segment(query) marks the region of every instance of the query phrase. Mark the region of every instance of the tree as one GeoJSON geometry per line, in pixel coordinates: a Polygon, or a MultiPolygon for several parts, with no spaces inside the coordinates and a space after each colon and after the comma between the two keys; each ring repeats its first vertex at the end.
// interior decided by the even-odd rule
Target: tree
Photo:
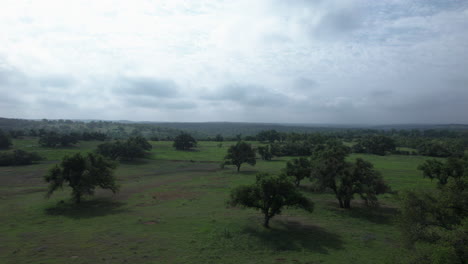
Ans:
{"type": "Polygon", "coordinates": [[[297,158],[289,161],[287,162],[285,171],[286,175],[290,176],[294,178],[294,182],[296,186],[299,186],[301,181],[305,178],[310,176],[311,172],[311,162],[306,158],[300,157],[302,158],[297,158]]]}
{"type": "Polygon", "coordinates": [[[367,153],[385,156],[386,152],[395,151],[396,147],[395,141],[391,138],[386,136],[380,135],[370,136],[359,140],[357,144],[353,146],[353,151],[357,153],[367,153]]]}
{"type": "Polygon", "coordinates": [[[278,142],[281,138],[280,134],[275,130],[264,130],[266,131],[262,131],[257,134],[257,140],[262,141],[267,141],[271,143],[272,143],[276,140],[278,140],[278,142]]]}
{"type": "Polygon", "coordinates": [[[25,165],[29,165],[33,163],[42,159],[37,153],[24,151],[25,150],[16,149],[16,150],[4,152],[0,152],[0,166],[12,166],[25,165]]]}
{"type": "Polygon", "coordinates": [[[224,159],[224,164],[228,165],[231,164],[236,166],[237,168],[237,172],[239,172],[240,168],[243,163],[247,163],[253,166],[256,164],[256,155],[255,151],[252,147],[251,144],[249,144],[243,141],[239,141],[236,145],[231,146],[228,150],[228,152],[224,159]]]}
{"type": "Polygon", "coordinates": [[[217,134],[215,138],[215,141],[219,142],[223,142],[224,141],[224,137],[220,134],[217,134]]]}
{"type": "Polygon", "coordinates": [[[118,141],[112,142],[108,142],[98,145],[96,152],[99,154],[109,158],[113,160],[132,160],[136,158],[142,158],[146,156],[148,151],[152,149],[152,146],[144,137],[138,136],[136,137],[131,137],[124,142],[118,141]]]}
{"type": "Polygon", "coordinates": [[[400,198],[401,203],[398,221],[401,230],[407,244],[413,248],[412,252],[413,258],[415,263],[467,263],[468,251],[466,244],[468,240],[468,156],[462,159],[460,158],[449,161],[445,164],[436,162],[434,160],[426,162],[422,167],[423,176],[438,179],[438,188],[430,192],[424,191],[406,191],[400,198]],[[451,168],[461,169],[457,173],[449,174],[446,169],[451,168]],[[457,166],[452,165],[455,161],[457,166]]]}
{"type": "Polygon", "coordinates": [[[330,188],[334,193],[338,201],[341,208],[351,209],[351,202],[355,194],[359,194],[361,198],[365,201],[367,205],[374,206],[378,205],[377,195],[390,191],[390,187],[384,182],[380,174],[374,170],[371,163],[358,158],[353,164],[344,160],[349,153],[349,149],[341,143],[333,142],[327,145],[324,149],[316,152],[312,159],[312,169],[311,178],[315,180],[320,188],[330,188]]]}
{"type": "Polygon", "coordinates": [[[239,186],[231,191],[230,199],[228,203],[232,206],[240,206],[252,208],[261,211],[264,216],[264,221],[263,225],[267,228],[269,228],[269,220],[276,215],[281,213],[283,207],[292,207],[301,208],[309,212],[313,211],[314,204],[300,193],[295,187],[291,181],[286,175],[272,176],[267,173],[258,173],[256,176],[256,181],[253,185],[239,186]]]}
{"type": "Polygon", "coordinates": [[[0,130],[0,149],[8,149],[12,144],[11,140],[6,133],[3,132],[3,130],[0,130]]]}
{"type": "Polygon", "coordinates": [[[263,160],[271,161],[269,160],[271,160],[273,156],[270,150],[270,146],[268,145],[266,146],[260,146],[258,147],[258,151],[262,159],[263,160]]]}
{"type": "Polygon", "coordinates": [[[116,166],[114,163],[97,154],[92,153],[84,154],[78,153],[70,157],[66,156],[62,159],[61,163],[51,168],[48,174],[44,176],[45,181],[49,183],[48,191],[45,197],[50,197],[54,191],[66,184],[72,188],[72,198],[76,203],[80,203],[83,195],[93,195],[96,187],[99,187],[105,189],[109,189],[115,194],[118,190],[118,186],[115,182],[115,178],[113,172],[116,166]]]}
{"type": "Polygon", "coordinates": [[[452,177],[456,179],[460,179],[463,175],[466,167],[468,163],[466,158],[462,159],[453,157],[447,159],[445,163],[435,159],[427,160],[422,164],[418,166],[418,170],[421,170],[423,173],[423,177],[427,177],[432,180],[437,179],[439,185],[445,185],[450,177],[452,177]]]}
{"type": "Polygon", "coordinates": [[[189,150],[197,146],[197,142],[190,134],[186,133],[183,133],[175,137],[173,145],[177,150],[189,150]]]}

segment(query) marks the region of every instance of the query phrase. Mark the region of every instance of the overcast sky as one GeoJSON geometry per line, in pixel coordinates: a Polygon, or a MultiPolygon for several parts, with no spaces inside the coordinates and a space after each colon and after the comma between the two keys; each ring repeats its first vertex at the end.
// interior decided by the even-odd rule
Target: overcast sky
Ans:
{"type": "Polygon", "coordinates": [[[0,11],[0,117],[170,121],[220,121],[383,124],[388,123],[468,123],[468,0],[349,0],[309,0],[143,1],[95,1],[42,1],[2,0],[0,11]]]}

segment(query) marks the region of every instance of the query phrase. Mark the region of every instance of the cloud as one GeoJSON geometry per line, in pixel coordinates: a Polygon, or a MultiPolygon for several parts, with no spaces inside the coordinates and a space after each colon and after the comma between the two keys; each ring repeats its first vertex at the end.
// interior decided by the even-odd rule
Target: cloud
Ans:
{"type": "Polygon", "coordinates": [[[182,1],[159,0],[154,2],[144,0],[126,1],[100,1],[91,6],[85,1],[76,0],[71,4],[58,1],[18,1],[2,3],[0,14],[0,110],[5,117],[41,118],[97,118],[175,121],[230,121],[355,123],[442,122],[468,122],[468,117],[461,115],[468,111],[468,94],[466,72],[468,65],[468,2],[460,0],[446,1],[435,0],[417,1],[332,0],[182,1]]]}
{"type": "Polygon", "coordinates": [[[155,97],[164,98],[168,98],[177,96],[179,88],[174,81],[170,80],[151,78],[153,77],[121,77],[117,82],[118,87],[117,91],[124,94],[133,95],[137,95],[155,97]]]}
{"type": "Polygon", "coordinates": [[[276,107],[284,105],[288,101],[288,97],[282,94],[266,88],[262,86],[258,85],[246,84],[241,84],[233,83],[231,84],[227,84],[213,92],[201,96],[202,99],[214,101],[226,101],[233,102],[240,105],[254,107],[276,107]]]}

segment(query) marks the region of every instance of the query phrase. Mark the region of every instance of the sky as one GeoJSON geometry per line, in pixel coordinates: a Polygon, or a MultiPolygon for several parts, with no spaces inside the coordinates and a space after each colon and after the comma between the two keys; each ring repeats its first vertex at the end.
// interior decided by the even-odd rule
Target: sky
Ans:
{"type": "Polygon", "coordinates": [[[96,1],[2,0],[0,11],[0,116],[12,118],[87,119],[183,122],[221,121],[246,122],[353,124],[440,123],[468,123],[468,0],[252,0],[220,1],[170,0],[96,1]]]}

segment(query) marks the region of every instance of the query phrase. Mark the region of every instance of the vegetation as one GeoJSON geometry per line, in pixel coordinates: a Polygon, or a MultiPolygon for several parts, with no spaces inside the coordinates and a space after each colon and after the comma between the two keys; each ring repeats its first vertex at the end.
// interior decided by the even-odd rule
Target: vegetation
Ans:
{"type": "Polygon", "coordinates": [[[41,146],[54,148],[55,147],[59,146],[66,147],[77,143],[79,138],[77,134],[59,134],[55,132],[51,131],[53,132],[48,132],[41,135],[38,142],[41,146]]]}
{"type": "Polygon", "coordinates": [[[255,184],[251,185],[240,186],[232,190],[230,197],[229,204],[232,206],[238,206],[238,205],[255,209],[261,211],[264,216],[264,227],[269,228],[269,222],[271,218],[278,214],[280,214],[283,207],[297,207],[305,210],[309,212],[313,212],[313,203],[296,190],[290,179],[284,175],[276,176],[272,176],[267,173],[260,173],[256,175],[256,180],[255,184]]]}
{"type": "Polygon", "coordinates": [[[37,153],[33,152],[29,152],[18,149],[15,150],[6,152],[0,152],[0,166],[13,166],[28,165],[32,164],[37,161],[39,161],[42,159],[37,153]]]}
{"type": "Polygon", "coordinates": [[[243,141],[239,141],[237,144],[232,146],[228,149],[227,154],[224,159],[224,165],[235,165],[237,168],[237,172],[239,172],[242,164],[246,163],[252,166],[256,165],[256,156],[255,149],[249,144],[243,141]]]}
{"type": "Polygon", "coordinates": [[[190,134],[186,133],[183,133],[175,137],[173,145],[177,150],[189,150],[197,146],[197,142],[190,134]]]}
{"type": "Polygon", "coordinates": [[[271,153],[270,146],[268,145],[266,146],[259,146],[257,149],[260,155],[262,160],[270,161],[273,157],[273,154],[271,153]]]}
{"type": "Polygon", "coordinates": [[[291,160],[287,162],[285,171],[286,175],[290,176],[294,178],[294,182],[296,186],[299,186],[301,181],[306,178],[310,177],[312,169],[311,164],[311,162],[306,158],[300,157],[302,158],[296,158],[291,160]]]}
{"type": "Polygon", "coordinates": [[[389,191],[389,186],[383,180],[382,176],[374,169],[371,163],[359,158],[353,163],[344,160],[350,151],[349,148],[335,141],[329,143],[324,149],[314,154],[312,164],[312,179],[316,181],[320,189],[330,188],[333,191],[338,201],[341,208],[351,209],[351,202],[354,198],[354,194],[358,194],[365,201],[366,205],[374,206],[378,205],[377,195],[385,193],[389,191]]]}
{"type": "Polygon", "coordinates": [[[121,141],[109,142],[98,145],[96,151],[97,153],[113,160],[133,160],[137,158],[144,158],[152,148],[151,144],[144,138],[140,136],[135,137],[131,137],[125,141],[121,141]]]}
{"type": "Polygon", "coordinates": [[[83,195],[93,195],[96,187],[99,187],[105,189],[109,189],[114,193],[118,191],[118,187],[115,182],[115,178],[112,171],[116,168],[115,164],[105,159],[103,156],[91,153],[85,154],[78,153],[69,157],[68,156],[64,157],[59,165],[55,165],[44,178],[47,183],[49,183],[49,187],[46,196],[50,197],[54,191],[60,188],[65,184],[72,188],[72,198],[76,203],[80,203],[83,195]]]}
{"type": "MultiPolygon", "coordinates": [[[[258,131],[237,130],[234,136],[214,131],[211,140],[219,133],[224,142],[209,141],[198,132],[191,134],[198,140],[197,151],[174,151],[172,133],[163,134],[172,130],[158,129],[160,124],[140,124],[109,122],[28,121],[23,124],[41,124],[28,130],[27,126],[5,127],[0,124],[11,141],[10,149],[1,154],[18,151],[35,152],[47,159],[27,166],[0,167],[0,212],[1,254],[6,263],[102,263],[247,263],[253,261],[264,263],[465,263],[467,231],[466,158],[461,158],[460,149],[466,150],[464,130],[402,130],[332,129],[316,133],[287,133],[282,128],[263,126],[263,130],[277,130],[280,139],[258,141],[258,131]],[[109,171],[116,173],[112,184],[122,186],[121,192],[111,196],[110,192],[99,190],[100,185],[87,188],[73,185],[83,193],[77,206],[74,188],[60,188],[71,184],[60,161],[55,174],[47,174],[51,182],[44,183],[44,176],[51,165],[64,158],[95,151],[104,134],[111,144],[118,142],[145,148],[144,161],[124,163],[109,171]],[[255,159],[255,167],[243,168],[243,173],[237,173],[235,168],[220,169],[218,165],[222,161],[230,148],[240,144],[232,138],[240,133],[252,150],[257,149],[262,159],[255,159]],[[398,151],[414,153],[410,156],[395,155],[396,151],[386,151],[384,156],[367,153],[349,153],[360,140],[379,135],[394,139],[398,151]],[[60,135],[77,135],[79,143],[52,149],[38,144],[38,138],[52,131],[60,135]],[[428,142],[436,142],[448,147],[449,156],[428,160],[420,155],[418,147],[428,142]],[[314,202],[314,215],[302,210],[300,205],[280,207],[279,213],[274,209],[295,194],[314,202]],[[295,187],[296,173],[308,167],[301,165],[310,161],[310,182],[306,172],[299,182],[302,188],[295,187]],[[261,148],[279,154],[271,162],[260,153],[261,148]],[[47,202],[40,198],[47,189],[47,183],[54,194],[47,202]],[[258,209],[261,213],[225,206],[226,201],[233,205],[258,209]],[[352,210],[338,208],[335,201],[342,199],[343,207],[352,203],[352,210]],[[264,228],[266,208],[268,207],[268,228],[264,228]],[[324,182],[334,182],[337,192],[328,186],[324,182]],[[81,199],[94,192],[94,199],[81,199]],[[97,134],[84,139],[85,132],[97,134]],[[263,174],[257,184],[255,173],[263,174]],[[277,187],[278,182],[287,183],[287,187],[277,187]],[[257,195],[271,191],[276,195],[257,195]],[[148,143],[145,138],[158,139],[148,143]],[[288,163],[292,172],[287,173],[288,163]]],[[[72,173],[85,178],[97,170],[89,168],[72,173]]],[[[69,164],[79,164],[88,159],[88,154],[81,155],[69,164]]],[[[94,182],[88,179],[81,183],[94,182]]],[[[107,163],[114,164],[101,157],[107,163]]]]}
{"type": "Polygon", "coordinates": [[[12,144],[11,140],[6,133],[4,133],[1,129],[0,131],[0,149],[8,149],[12,144]]]}
{"type": "Polygon", "coordinates": [[[353,147],[353,152],[358,153],[366,153],[380,155],[384,155],[389,152],[396,151],[396,145],[394,140],[386,136],[380,135],[376,135],[374,136],[369,136],[359,140],[353,147]]]}
{"type": "Polygon", "coordinates": [[[410,191],[406,192],[402,195],[401,204],[400,226],[407,243],[415,250],[411,260],[415,263],[467,263],[468,250],[466,242],[468,238],[468,159],[466,155],[464,159],[452,159],[445,163],[440,163],[435,160],[428,161],[419,167],[426,177],[438,179],[438,189],[434,192],[410,191]]]}

